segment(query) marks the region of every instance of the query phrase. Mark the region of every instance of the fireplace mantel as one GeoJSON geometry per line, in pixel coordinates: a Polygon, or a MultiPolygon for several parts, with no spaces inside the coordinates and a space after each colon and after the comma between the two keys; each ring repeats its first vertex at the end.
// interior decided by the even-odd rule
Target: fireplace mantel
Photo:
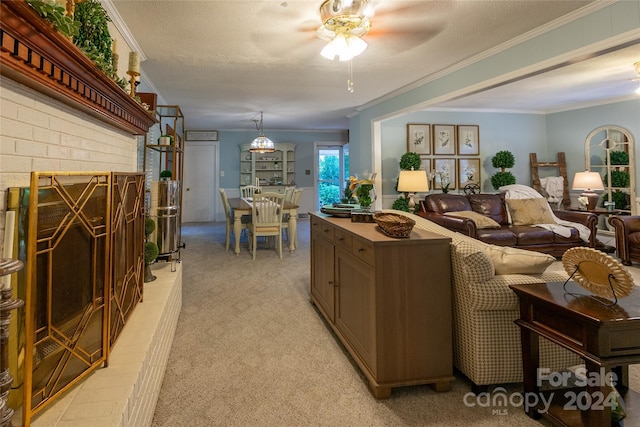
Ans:
{"type": "Polygon", "coordinates": [[[155,117],[136,101],[111,79],[104,74],[83,52],[49,23],[38,15],[25,1],[0,1],[0,73],[5,76],[94,116],[107,123],[136,135],[144,135],[156,121],[155,117]]]}

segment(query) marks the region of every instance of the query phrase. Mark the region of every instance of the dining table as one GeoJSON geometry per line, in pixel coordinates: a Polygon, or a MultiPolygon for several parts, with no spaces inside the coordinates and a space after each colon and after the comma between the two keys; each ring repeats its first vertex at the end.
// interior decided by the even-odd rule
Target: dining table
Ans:
{"type": "MultiPolygon", "coordinates": [[[[235,247],[234,251],[237,256],[240,252],[240,236],[242,228],[242,224],[241,220],[243,216],[252,214],[252,206],[249,200],[242,198],[229,198],[228,201],[233,214],[233,226],[235,243],[235,247]]],[[[289,246],[290,252],[294,252],[296,239],[298,208],[299,206],[288,201],[284,201],[283,216],[288,214],[289,242],[289,246]]]]}

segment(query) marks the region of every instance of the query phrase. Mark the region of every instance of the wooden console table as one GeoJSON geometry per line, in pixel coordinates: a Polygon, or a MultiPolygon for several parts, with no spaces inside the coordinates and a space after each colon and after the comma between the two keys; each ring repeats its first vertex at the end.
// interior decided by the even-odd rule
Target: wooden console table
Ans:
{"type": "Polygon", "coordinates": [[[510,285],[520,300],[520,319],[515,322],[521,329],[524,384],[525,396],[553,394],[553,401],[547,413],[541,404],[528,408],[527,415],[537,419],[541,415],[562,426],[586,426],[593,427],[610,426],[611,408],[605,404],[601,410],[590,405],[598,400],[595,393],[602,392],[606,397],[611,390],[606,386],[602,387],[600,383],[581,389],[576,389],[574,393],[583,393],[577,406],[584,406],[585,401],[590,406],[585,410],[566,410],[565,394],[568,389],[542,391],[538,385],[539,349],[538,337],[543,337],[573,352],[584,359],[588,377],[594,375],[612,371],[616,373],[618,379],[616,387],[625,401],[627,417],[623,420],[626,426],[640,426],[640,393],[628,388],[628,365],[640,363],[640,290],[636,289],[630,296],[618,300],[618,305],[608,307],[587,296],[588,292],[573,281],[566,286],[569,292],[583,295],[577,296],[566,293],[561,282],[544,284],[510,285]]]}
{"type": "Polygon", "coordinates": [[[365,375],[374,396],[380,399],[389,397],[393,387],[430,383],[438,391],[447,391],[454,380],[452,362],[452,331],[450,257],[450,238],[414,228],[409,238],[399,239],[388,237],[376,229],[376,224],[351,222],[349,218],[336,218],[313,212],[310,216],[311,228],[311,281],[310,298],[365,375]]]}

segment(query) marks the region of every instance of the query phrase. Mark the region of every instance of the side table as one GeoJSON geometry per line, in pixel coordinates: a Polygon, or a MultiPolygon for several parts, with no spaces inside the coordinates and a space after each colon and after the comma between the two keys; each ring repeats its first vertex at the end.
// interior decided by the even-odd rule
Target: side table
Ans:
{"type": "Polygon", "coordinates": [[[618,304],[608,307],[591,298],[586,290],[574,282],[567,283],[567,294],[563,288],[563,282],[553,282],[546,284],[509,285],[520,299],[520,318],[515,322],[521,329],[524,387],[525,396],[547,398],[552,397],[552,402],[546,411],[541,400],[534,406],[526,407],[527,415],[535,419],[542,416],[561,426],[581,426],[598,427],[610,425],[611,409],[606,405],[598,405],[598,392],[607,397],[611,389],[602,383],[603,373],[615,372],[618,380],[616,386],[623,398],[627,415],[623,422],[629,426],[640,426],[640,393],[628,388],[628,364],[640,363],[640,290],[635,290],[630,296],[618,300],[618,304]],[[595,380],[583,388],[554,390],[541,390],[539,372],[539,337],[543,337],[579,355],[585,362],[587,378],[595,380]],[[579,397],[568,407],[566,398],[579,397]]]}

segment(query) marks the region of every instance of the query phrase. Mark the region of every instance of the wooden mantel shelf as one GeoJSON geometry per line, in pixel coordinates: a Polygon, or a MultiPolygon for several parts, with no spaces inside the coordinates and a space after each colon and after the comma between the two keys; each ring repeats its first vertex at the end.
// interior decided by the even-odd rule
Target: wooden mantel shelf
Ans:
{"type": "Polygon", "coordinates": [[[0,1],[0,74],[50,96],[83,111],[87,112],[105,122],[136,135],[145,134],[152,125],[157,122],[154,116],[101,71],[83,52],[49,23],[38,15],[26,2],[20,0],[0,1]]]}

